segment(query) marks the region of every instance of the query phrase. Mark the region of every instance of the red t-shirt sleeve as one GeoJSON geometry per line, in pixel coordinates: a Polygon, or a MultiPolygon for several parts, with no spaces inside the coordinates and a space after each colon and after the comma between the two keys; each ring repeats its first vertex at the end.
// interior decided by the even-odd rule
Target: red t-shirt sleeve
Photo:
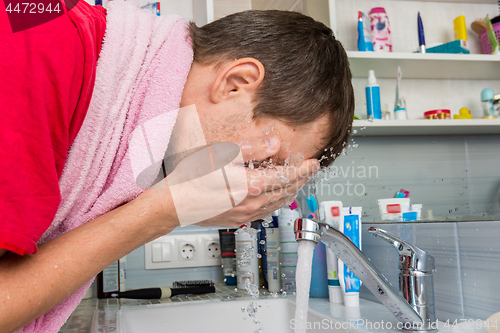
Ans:
{"type": "Polygon", "coordinates": [[[44,24],[12,34],[3,1],[0,6],[0,94],[0,247],[19,254],[32,254],[37,252],[36,243],[52,222],[60,202],[59,180],[67,157],[68,149],[80,128],[88,108],[94,84],[96,64],[105,28],[105,11],[80,1],[69,13],[44,24]]]}

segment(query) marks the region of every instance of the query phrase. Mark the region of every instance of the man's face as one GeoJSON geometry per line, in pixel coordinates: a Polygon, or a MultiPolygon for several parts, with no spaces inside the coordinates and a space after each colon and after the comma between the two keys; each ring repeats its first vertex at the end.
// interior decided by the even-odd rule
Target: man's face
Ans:
{"type": "Polygon", "coordinates": [[[272,159],[273,164],[284,165],[287,158],[291,158],[291,162],[300,162],[304,159],[317,158],[321,155],[325,135],[327,130],[328,122],[327,118],[325,117],[306,125],[296,126],[290,125],[276,119],[270,118],[252,120],[251,117],[233,114],[221,119],[207,119],[204,128],[205,135],[208,142],[232,142],[240,145],[244,144],[246,139],[257,139],[269,137],[274,137],[280,140],[280,150],[272,159]]]}

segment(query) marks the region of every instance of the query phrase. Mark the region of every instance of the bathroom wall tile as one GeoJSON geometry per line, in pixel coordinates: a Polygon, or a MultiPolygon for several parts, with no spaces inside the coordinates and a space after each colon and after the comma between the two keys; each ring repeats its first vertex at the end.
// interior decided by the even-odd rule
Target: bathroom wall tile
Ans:
{"type": "Polygon", "coordinates": [[[492,314],[500,311],[500,289],[498,285],[500,274],[500,244],[499,240],[500,230],[500,222],[464,222],[458,224],[458,232],[460,252],[460,258],[462,273],[463,294],[465,310],[465,318],[474,318],[485,319],[492,314]]]}
{"type": "MultiPolygon", "coordinates": [[[[345,206],[363,206],[363,218],[365,222],[376,221],[381,218],[376,200],[383,198],[392,198],[395,192],[403,188],[410,191],[411,204],[423,204],[423,215],[426,216],[426,210],[431,209],[435,217],[462,215],[468,207],[469,199],[466,194],[459,195],[465,191],[468,184],[466,169],[466,157],[463,136],[422,136],[400,137],[355,137],[349,143],[350,145],[357,144],[357,148],[348,148],[347,156],[341,155],[329,169],[328,180],[323,181],[317,187],[317,193],[319,201],[328,200],[341,200],[345,206]]],[[[360,130],[357,135],[363,135],[360,130]]]]}
{"type": "Polygon", "coordinates": [[[470,203],[470,213],[475,216],[486,215],[500,215],[499,195],[500,181],[500,173],[498,170],[500,159],[500,154],[494,153],[500,146],[500,136],[495,135],[489,136],[483,136],[478,135],[474,136],[467,136],[464,141],[467,156],[468,172],[467,176],[469,185],[468,192],[470,203]]]}
{"type": "MultiPolygon", "coordinates": [[[[365,225],[362,237],[363,252],[391,283],[398,290],[399,258],[396,250],[388,243],[367,233],[367,227],[372,226],[386,230],[408,241],[434,256],[436,268],[433,276],[436,313],[437,318],[441,320],[453,320],[463,318],[463,312],[457,243],[456,236],[456,223],[395,223],[393,224],[377,224],[365,225]]],[[[361,297],[371,299],[375,298],[366,290],[361,291],[361,297]]]]}
{"type": "Polygon", "coordinates": [[[449,223],[421,223],[415,224],[415,245],[432,255],[435,259],[435,270],[433,274],[436,311],[436,318],[444,321],[464,318],[463,307],[458,249],[457,234],[457,223],[449,223]]]}
{"type": "MultiPolygon", "coordinates": [[[[376,224],[378,225],[364,224],[362,230],[362,251],[375,266],[387,279],[394,287],[398,291],[398,269],[399,257],[397,252],[393,246],[379,238],[375,237],[367,232],[368,228],[372,226],[378,227],[395,234],[398,234],[398,224],[376,224]]],[[[377,298],[363,285],[360,291],[360,297],[378,302],[377,298]]]]}

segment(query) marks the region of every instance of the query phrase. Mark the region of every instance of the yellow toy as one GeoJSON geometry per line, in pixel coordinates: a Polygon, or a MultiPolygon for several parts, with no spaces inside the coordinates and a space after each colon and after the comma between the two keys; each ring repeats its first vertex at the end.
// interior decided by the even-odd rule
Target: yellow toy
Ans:
{"type": "Polygon", "coordinates": [[[454,119],[472,119],[472,114],[471,116],[469,109],[465,107],[463,107],[459,110],[459,114],[458,115],[456,114],[454,115],[454,119]]]}

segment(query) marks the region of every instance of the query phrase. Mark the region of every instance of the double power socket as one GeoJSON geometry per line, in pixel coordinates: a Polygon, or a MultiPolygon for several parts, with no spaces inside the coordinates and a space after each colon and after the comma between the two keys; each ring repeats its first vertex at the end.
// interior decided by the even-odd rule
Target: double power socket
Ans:
{"type": "Polygon", "coordinates": [[[193,267],[216,266],[221,266],[221,250],[218,234],[205,234],[167,235],[159,238],[145,245],[145,269],[159,269],[180,268],[193,267]]]}

